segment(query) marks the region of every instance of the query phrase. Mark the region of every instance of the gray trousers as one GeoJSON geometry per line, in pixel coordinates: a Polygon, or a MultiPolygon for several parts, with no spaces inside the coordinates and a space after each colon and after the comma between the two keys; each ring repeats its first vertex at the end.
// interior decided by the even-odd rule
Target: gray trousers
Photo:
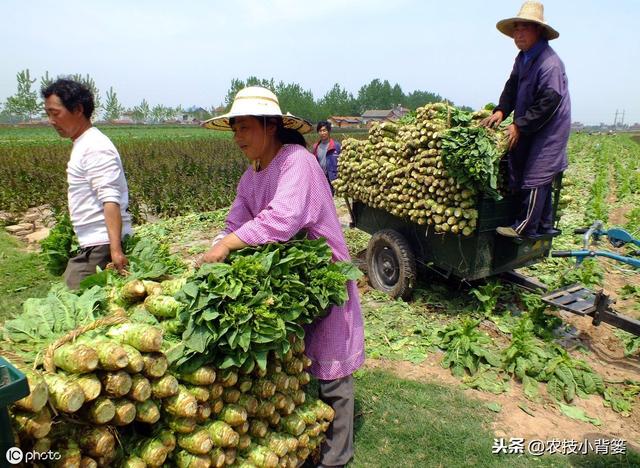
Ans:
{"type": "Polygon", "coordinates": [[[326,439],[321,448],[320,461],[321,466],[341,466],[347,464],[354,455],[353,439],[354,421],[354,396],[353,377],[351,375],[333,380],[318,380],[319,386],[319,398],[335,410],[335,417],[326,433],[326,439]]]}
{"type": "Polygon", "coordinates": [[[64,275],[64,279],[68,287],[73,290],[78,289],[81,281],[85,278],[96,273],[96,267],[100,266],[103,270],[111,260],[110,249],[110,244],[87,247],[81,249],[79,254],[69,260],[64,275]]]}

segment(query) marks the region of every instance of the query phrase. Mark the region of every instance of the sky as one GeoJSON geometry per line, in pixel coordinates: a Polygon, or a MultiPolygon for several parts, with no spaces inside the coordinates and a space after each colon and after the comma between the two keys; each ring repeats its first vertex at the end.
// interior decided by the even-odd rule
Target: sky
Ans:
{"type": "MultiPolygon", "coordinates": [[[[49,75],[90,74],[103,95],[112,86],[122,104],[130,108],[145,99],[151,104],[211,107],[221,105],[233,79],[254,76],[299,84],[319,99],[337,82],[357,97],[358,88],[376,78],[399,84],[406,94],[417,89],[436,93],[458,104],[479,108],[489,102],[497,102],[518,51],[512,40],[495,29],[496,21],[517,15],[521,0],[325,0],[321,1],[289,0],[110,0],[0,0],[1,29],[0,103],[17,91],[16,73],[26,68],[38,79],[48,70],[49,75]]],[[[572,120],[588,124],[613,123],[616,112],[628,124],[640,121],[640,0],[546,0],[545,20],[561,34],[550,43],[565,63],[572,103],[572,120]]]]}

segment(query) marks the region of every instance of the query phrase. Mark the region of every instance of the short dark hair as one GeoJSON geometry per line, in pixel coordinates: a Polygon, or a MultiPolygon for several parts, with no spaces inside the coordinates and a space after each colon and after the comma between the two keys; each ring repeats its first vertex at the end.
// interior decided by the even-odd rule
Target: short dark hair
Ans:
{"type": "Polygon", "coordinates": [[[327,131],[330,132],[331,132],[331,123],[323,120],[318,122],[316,127],[316,131],[318,132],[320,131],[322,127],[326,127],[327,131]]]}
{"type": "Polygon", "coordinates": [[[85,118],[90,119],[94,111],[95,107],[94,97],[90,89],[82,83],[70,79],[60,78],[40,90],[43,98],[47,98],[54,94],[59,97],[65,108],[71,112],[75,111],[81,105],[85,118]]]}

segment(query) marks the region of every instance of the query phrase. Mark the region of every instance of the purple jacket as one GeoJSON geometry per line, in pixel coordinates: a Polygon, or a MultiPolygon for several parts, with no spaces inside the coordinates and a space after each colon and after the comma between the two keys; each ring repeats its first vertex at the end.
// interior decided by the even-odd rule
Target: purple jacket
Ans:
{"type": "Polygon", "coordinates": [[[545,41],[526,63],[523,51],[516,57],[514,68],[501,96],[497,109],[503,110],[505,117],[514,111],[514,121],[521,133],[518,145],[509,153],[510,177],[510,186],[524,189],[538,187],[550,183],[555,175],[565,170],[568,165],[566,150],[570,132],[571,118],[571,106],[567,79],[563,63],[555,52],[545,41]]]}
{"type": "MultiPolygon", "coordinates": [[[[333,139],[329,139],[329,144],[327,148],[326,161],[327,159],[327,169],[325,174],[330,182],[337,178],[338,170],[338,157],[341,151],[341,144],[333,139]]],[[[317,150],[320,142],[319,141],[314,144],[312,153],[317,157],[317,150]]]]}

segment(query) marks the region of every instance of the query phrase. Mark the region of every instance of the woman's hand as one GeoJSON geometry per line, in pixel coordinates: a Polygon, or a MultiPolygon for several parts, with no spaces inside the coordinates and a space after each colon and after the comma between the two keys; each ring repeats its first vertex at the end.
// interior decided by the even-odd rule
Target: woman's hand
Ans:
{"type": "Polygon", "coordinates": [[[230,253],[230,249],[225,245],[223,241],[219,241],[213,246],[202,256],[198,262],[198,267],[204,263],[214,263],[223,262],[230,253]]]}
{"type": "Polygon", "coordinates": [[[198,268],[204,263],[214,263],[223,262],[227,257],[231,251],[238,250],[248,246],[248,244],[244,243],[241,239],[237,237],[235,233],[232,233],[227,235],[220,240],[214,243],[214,245],[203,255],[195,262],[195,267],[198,268]]]}

